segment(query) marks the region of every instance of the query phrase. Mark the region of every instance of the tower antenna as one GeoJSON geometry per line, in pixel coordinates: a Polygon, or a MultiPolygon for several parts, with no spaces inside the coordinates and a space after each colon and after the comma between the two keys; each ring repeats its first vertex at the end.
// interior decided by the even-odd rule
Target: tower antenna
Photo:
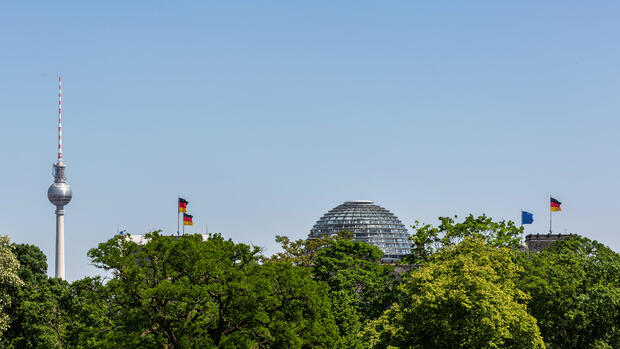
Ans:
{"type": "Polygon", "coordinates": [[[61,89],[61,77],[59,76],[59,82],[58,89],[59,87],[58,100],[58,104],[59,102],[58,109],[58,159],[57,163],[60,164],[62,163],[62,113],[62,109],[61,104],[62,106],[61,89]]]}

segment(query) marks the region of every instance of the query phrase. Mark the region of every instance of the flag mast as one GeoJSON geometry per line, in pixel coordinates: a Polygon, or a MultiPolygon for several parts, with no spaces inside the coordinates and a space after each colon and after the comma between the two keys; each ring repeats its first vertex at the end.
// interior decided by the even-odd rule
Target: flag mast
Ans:
{"type": "Polygon", "coordinates": [[[191,217],[190,215],[186,215],[187,209],[187,205],[189,202],[179,196],[178,199],[178,217],[177,215],[178,220],[177,231],[177,235],[179,235],[180,226],[179,228],[180,220],[180,215],[182,212],[183,216],[183,226],[182,231],[183,235],[185,234],[186,216],[190,218],[190,222],[191,224],[191,217]]]}
{"type": "Polygon", "coordinates": [[[179,235],[179,234],[180,226],[179,228],[180,222],[180,212],[179,208],[180,196],[178,196],[177,205],[177,235],[179,235]]]}
{"type": "MultiPolygon", "coordinates": [[[[552,234],[552,214],[553,212],[550,207],[550,226],[549,233],[552,234]]],[[[549,197],[550,199],[549,201],[551,202],[551,193],[549,197]]]]}

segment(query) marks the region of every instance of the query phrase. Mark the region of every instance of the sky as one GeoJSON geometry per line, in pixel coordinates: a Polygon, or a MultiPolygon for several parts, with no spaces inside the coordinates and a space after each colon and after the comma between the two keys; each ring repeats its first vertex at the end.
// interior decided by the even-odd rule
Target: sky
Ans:
{"type": "Polygon", "coordinates": [[[68,281],[102,273],[90,264],[87,252],[122,229],[137,235],[156,229],[173,234],[177,228],[177,196],[187,199],[196,224],[185,232],[219,232],[232,240],[264,247],[267,256],[279,250],[274,235],[304,238],[323,213],[347,200],[366,199],[389,209],[409,227],[415,220],[436,225],[438,216],[478,214],[519,222],[521,209],[534,213],[534,224],[526,226],[526,234],[549,232],[549,195],[563,202],[563,211],[553,214],[554,233],[580,233],[620,251],[617,216],[620,209],[620,97],[620,2],[605,1],[433,2],[392,1],[120,2],[13,2],[0,2],[0,93],[2,128],[0,151],[4,160],[0,178],[4,184],[0,205],[0,234],[9,235],[13,242],[35,244],[48,256],[49,274],[54,275],[55,213],[46,196],[56,155],[57,79],[63,77],[63,153],[73,197],[65,216],[66,273],[68,281]]]}

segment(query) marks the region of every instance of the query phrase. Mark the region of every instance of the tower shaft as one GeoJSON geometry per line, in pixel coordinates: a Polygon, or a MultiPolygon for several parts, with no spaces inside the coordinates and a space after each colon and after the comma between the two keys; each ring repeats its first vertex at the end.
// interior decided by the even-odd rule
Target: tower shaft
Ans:
{"type": "Polygon", "coordinates": [[[57,206],[56,212],[56,252],[55,277],[65,280],[65,265],[64,242],[64,206],[57,206]]]}

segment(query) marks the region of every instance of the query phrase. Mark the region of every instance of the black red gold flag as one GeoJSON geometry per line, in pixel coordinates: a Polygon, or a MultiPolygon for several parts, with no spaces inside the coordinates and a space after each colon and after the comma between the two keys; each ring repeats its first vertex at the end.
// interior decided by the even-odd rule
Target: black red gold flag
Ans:
{"type": "Polygon", "coordinates": [[[553,212],[557,211],[561,211],[561,202],[551,197],[550,200],[550,211],[553,212]]]}
{"type": "Polygon", "coordinates": [[[185,213],[183,215],[183,225],[192,225],[193,227],[193,216],[185,213]]]}
{"type": "Polygon", "coordinates": [[[182,198],[179,198],[178,201],[178,211],[181,212],[187,212],[187,207],[188,201],[182,198]]]}

